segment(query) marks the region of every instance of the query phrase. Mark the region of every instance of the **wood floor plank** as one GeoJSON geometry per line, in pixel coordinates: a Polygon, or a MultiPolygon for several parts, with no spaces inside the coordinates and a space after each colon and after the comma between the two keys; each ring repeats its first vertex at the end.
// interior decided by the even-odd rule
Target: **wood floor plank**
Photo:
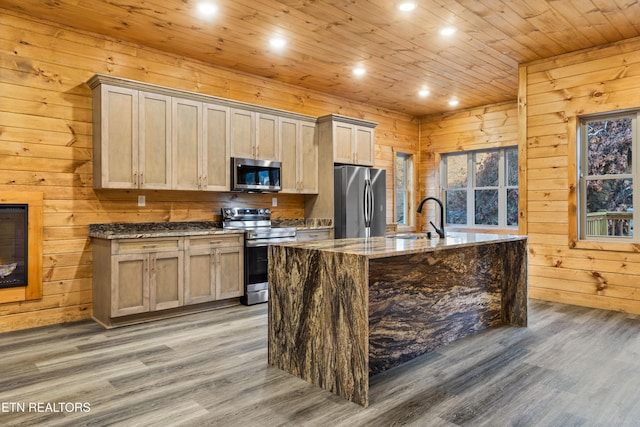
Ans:
{"type": "Polygon", "coordinates": [[[640,316],[531,300],[529,328],[498,327],[458,341],[371,378],[370,406],[366,409],[267,365],[267,305],[241,306],[109,330],[89,321],[0,334],[0,425],[21,426],[158,426],[395,426],[399,425],[448,427],[461,426],[640,426],[640,316]],[[87,403],[89,411],[29,410],[29,405],[87,403]]]}

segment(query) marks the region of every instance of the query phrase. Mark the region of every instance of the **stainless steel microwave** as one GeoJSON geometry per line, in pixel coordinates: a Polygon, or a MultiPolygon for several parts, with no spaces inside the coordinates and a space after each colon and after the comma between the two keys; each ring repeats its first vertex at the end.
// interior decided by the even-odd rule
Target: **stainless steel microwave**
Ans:
{"type": "Polygon", "coordinates": [[[277,192],[281,190],[280,178],[281,176],[281,162],[273,161],[257,160],[241,158],[231,158],[231,191],[240,192],[277,192]]]}

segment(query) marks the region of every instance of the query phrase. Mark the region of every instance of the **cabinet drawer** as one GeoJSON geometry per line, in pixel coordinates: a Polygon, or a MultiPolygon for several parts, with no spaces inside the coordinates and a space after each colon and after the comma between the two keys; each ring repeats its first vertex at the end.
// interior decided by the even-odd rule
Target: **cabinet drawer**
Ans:
{"type": "Polygon", "coordinates": [[[159,238],[137,239],[129,239],[114,241],[112,254],[135,253],[158,252],[160,251],[181,250],[183,238],[181,237],[177,237],[173,238],[159,238]]]}
{"type": "Polygon", "coordinates": [[[319,229],[315,230],[298,230],[296,234],[296,241],[304,241],[325,240],[331,238],[331,234],[329,229],[319,229]]]}
{"type": "Polygon", "coordinates": [[[239,234],[216,235],[200,236],[193,236],[188,238],[188,242],[187,244],[188,248],[218,247],[240,246],[244,246],[244,234],[239,233],[239,234]]]}

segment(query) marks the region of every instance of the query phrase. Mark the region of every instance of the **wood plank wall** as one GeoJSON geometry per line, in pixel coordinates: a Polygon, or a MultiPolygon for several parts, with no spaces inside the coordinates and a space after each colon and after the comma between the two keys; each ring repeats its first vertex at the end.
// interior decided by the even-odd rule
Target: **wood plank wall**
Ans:
{"type": "MultiPolygon", "coordinates": [[[[430,196],[439,197],[439,167],[441,155],[447,153],[512,146],[518,146],[518,111],[516,101],[423,117],[421,121],[420,136],[420,171],[418,195],[418,203],[422,198],[430,196]]],[[[418,215],[418,226],[419,230],[425,230],[429,223],[426,219],[433,220],[436,216],[435,204],[431,203],[426,206],[426,214],[418,215]]]]}
{"type": "MultiPolygon", "coordinates": [[[[141,46],[65,27],[0,9],[0,175],[0,190],[44,191],[44,249],[43,300],[15,303],[0,303],[0,332],[78,320],[88,318],[91,311],[91,242],[88,236],[88,223],[209,220],[225,204],[270,205],[271,195],[161,191],[92,190],[91,110],[91,93],[85,82],[96,72],[317,116],[333,113],[379,122],[376,132],[376,167],[388,169],[388,192],[393,189],[393,146],[418,151],[418,122],[406,115],[235,72],[141,46]],[[137,208],[137,194],[145,194],[147,201],[146,207],[137,208]]],[[[304,196],[279,194],[274,218],[300,218],[304,216],[304,196]]],[[[388,198],[388,221],[393,219],[392,202],[388,198]]]]}
{"type": "Polygon", "coordinates": [[[629,39],[619,43],[539,61],[521,66],[520,93],[524,95],[526,128],[523,137],[527,153],[527,162],[529,261],[529,295],[534,298],[640,314],[640,256],[637,245],[605,244],[586,244],[572,239],[576,235],[575,186],[577,116],[640,107],[640,39],[629,39]]]}

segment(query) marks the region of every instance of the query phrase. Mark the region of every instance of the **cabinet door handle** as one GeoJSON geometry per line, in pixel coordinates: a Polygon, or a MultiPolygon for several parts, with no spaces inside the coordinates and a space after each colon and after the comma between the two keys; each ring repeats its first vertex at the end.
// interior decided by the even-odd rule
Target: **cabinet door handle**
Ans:
{"type": "Polygon", "coordinates": [[[210,241],[209,244],[215,245],[220,244],[223,242],[221,241],[210,241]]]}
{"type": "Polygon", "coordinates": [[[141,172],[139,175],[139,184],[140,186],[144,185],[144,172],[141,172]]]}
{"type": "Polygon", "coordinates": [[[133,186],[136,187],[138,186],[138,183],[137,172],[134,172],[133,175],[133,186]]]}
{"type": "Polygon", "coordinates": [[[148,249],[155,248],[159,245],[155,244],[150,244],[146,245],[143,245],[142,248],[144,249],[148,249]]]}

